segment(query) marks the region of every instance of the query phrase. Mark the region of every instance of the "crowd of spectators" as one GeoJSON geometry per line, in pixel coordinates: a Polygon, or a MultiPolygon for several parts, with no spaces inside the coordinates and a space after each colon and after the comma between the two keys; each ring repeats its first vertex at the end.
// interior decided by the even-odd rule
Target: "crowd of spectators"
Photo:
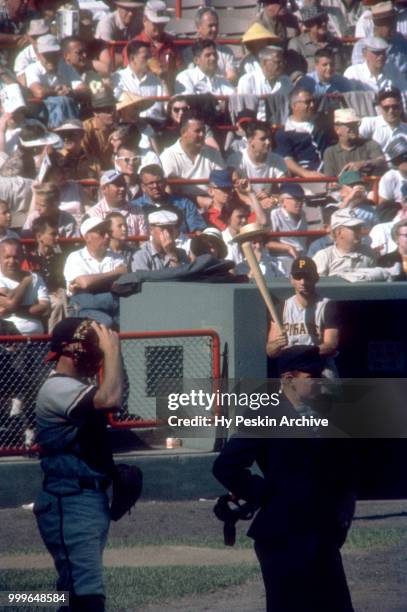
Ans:
{"type": "Polygon", "coordinates": [[[112,285],[123,273],[183,267],[205,253],[234,263],[229,274],[250,281],[250,273],[241,248],[234,238],[247,223],[257,224],[252,246],[266,278],[289,277],[292,261],[301,254],[313,257],[320,276],[338,275],[354,282],[403,280],[407,272],[406,220],[407,192],[407,1],[379,2],[372,0],[264,0],[237,45],[219,44],[219,17],[214,7],[200,7],[195,14],[196,36],[179,46],[168,25],[175,15],[162,0],[116,0],[104,11],[92,14],[78,6],[79,24],[75,33],[64,37],[58,25],[57,12],[66,9],[60,0],[15,1],[0,10],[0,321],[3,334],[29,334],[51,330],[68,313],[90,316],[117,329],[119,322],[118,300],[111,292],[112,285]],[[321,236],[308,237],[303,231],[321,229],[321,236]],[[272,232],[290,232],[289,236],[274,237],[272,232]]]}

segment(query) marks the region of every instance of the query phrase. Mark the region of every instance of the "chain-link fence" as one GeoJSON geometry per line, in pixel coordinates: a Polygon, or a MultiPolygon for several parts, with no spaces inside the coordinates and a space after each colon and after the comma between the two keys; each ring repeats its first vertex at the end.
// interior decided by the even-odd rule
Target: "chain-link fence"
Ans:
{"type": "MultiPolygon", "coordinates": [[[[181,381],[185,379],[219,379],[219,339],[216,333],[211,330],[186,330],[188,331],[128,333],[120,334],[125,374],[125,390],[122,407],[119,413],[110,414],[110,425],[114,428],[150,427],[155,425],[156,394],[163,391],[162,383],[168,379],[181,381]]],[[[17,337],[0,337],[0,455],[22,454],[35,451],[35,401],[39,388],[53,367],[52,363],[45,363],[44,359],[49,349],[49,336],[17,337]]]]}

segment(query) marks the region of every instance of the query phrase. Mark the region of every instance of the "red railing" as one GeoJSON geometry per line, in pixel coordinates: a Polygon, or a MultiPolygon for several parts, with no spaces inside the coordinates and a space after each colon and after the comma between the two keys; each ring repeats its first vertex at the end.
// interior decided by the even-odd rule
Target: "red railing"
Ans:
{"type": "MultiPolygon", "coordinates": [[[[5,350],[0,355],[0,370],[5,366],[4,358],[15,357],[15,348],[22,344],[33,348],[20,358],[23,362],[26,370],[20,381],[20,371],[14,368],[13,373],[16,378],[9,377],[7,389],[3,387],[2,408],[0,415],[0,456],[13,456],[30,454],[40,451],[38,445],[25,446],[22,442],[24,429],[34,429],[34,415],[33,408],[38,389],[49,373],[52,365],[44,363],[44,357],[48,351],[50,335],[38,334],[30,336],[0,336],[0,347],[5,350]],[[24,402],[24,411],[17,421],[10,421],[8,402],[13,397],[20,397],[24,402]],[[29,383],[35,380],[35,390],[29,383]],[[8,351],[14,346],[14,353],[8,351]]],[[[130,376],[128,389],[130,398],[132,382],[142,380],[141,384],[143,388],[142,372],[145,364],[140,364],[140,360],[145,358],[144,351],[140,350],[136,358],[128,346],[128,341],[155,341],[154,348],[165,349],[167,340],[189,340],[188,354],[195,367],[203,365],[199,378],[216,381],[221,378],[220,359],[220,338],[216,331],[209,329],[133,332],[120,333],[126,371],[130,376]],[[202,347],[195,347],[194,352],[190,345],[194,338],[209,339],[210,352],[207,351],[208,343],[202,347]],[[162,346],[158,343],[162,339],[162,346]]],[[[108,417],[110,426],[115,429],[145,428],[156,427],[158,423],[157,419],[135,418],[130,414],[125,418],[120,418],[120,413],[110,413],[108,417]]],[[[146,400],[154,401],[155,397],[150,395],[146,400]]],[[[162,378],[168,377],[164,371],[162,378]]]]}
{"type": "MultiPolygon", "coordinates": [[[[172,338],[176,339],[181,338],[207,337],[211,339],[211,360],[212,378],[214,381],[219,379],[221,375],[220,364],[220,340],[217,332],[211,329],[204,329],[200,330],[186,330],[168,331],[146,332],[126,332],[120,333],[121,340],[132,339],[149,339],[172,338]]],[[[109,413],[109,422],[112,427],[116,429],[143,428],[155,427],[160,423],[155,419],[137,419],[117,420],[115,413],[109,413]]]]}

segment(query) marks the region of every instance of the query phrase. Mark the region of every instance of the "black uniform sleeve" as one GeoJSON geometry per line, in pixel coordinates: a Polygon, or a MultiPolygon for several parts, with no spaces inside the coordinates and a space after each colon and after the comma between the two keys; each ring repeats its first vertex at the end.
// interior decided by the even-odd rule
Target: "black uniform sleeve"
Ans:
{"type": "Polygon", "coordinates": [[[261,454],[265,440],[257,438],[242,438],[232,437],[228,442],[215,461],[213,468],[213,474],[227,489],[240,499],[243,499],[256,507],[260,507],[266,500],[269,495],[265,480],[262,476],[256,474],[252,474],[250,468],[261,454]]]}
{"type": "Polygon", "coordinates": [[[82,416],[83,417],[87,416],[90,412],[94,410],[94,402],[93,404],[94,397],[97,391],[96,385],[91,387],[87,387],[84,392],[79,395],[68,409],[68,414],[69,418],[75,421],[82,420],[82,416]]]}
{"type": "Polygon", "coordinates": [[[326,305],[324,313],[323,321],[323,325],[324,329],[336,329],[340,328],[341,323],[340,316],[340,311],[337,303],[333,301],[329,301],[326,305]]]}

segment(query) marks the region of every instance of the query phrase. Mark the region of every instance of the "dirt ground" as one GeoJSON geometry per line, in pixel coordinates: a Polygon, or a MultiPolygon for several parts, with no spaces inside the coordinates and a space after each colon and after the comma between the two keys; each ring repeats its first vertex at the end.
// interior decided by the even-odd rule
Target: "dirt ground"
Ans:
{"type": "MultiPolygon", "coordinates": [[[[112,525],[105,561],[108,566],[165,565],[210,565],[241,562],[255,562],[251,548],[225,549],[222,545],[222,534],[221,525],[212,514],[213,500],[181,502],[151,502],[139,503],[135,512],[118,523],[112,525]]],[[[351,544],[344,547],[344,562],[356,612],[407,612],[407,501],[382,502],[359,502],[353,527],[354,535],[351,544]]],[[[50,566],[50,559],[44,554],[31,511],[19,509],[0,510],[0,569],[50,566]]],[[[165,602],[144,607],[142,612],[264,612],[264,595],[261,579],[257,578],[237,588],[228,588],[171,602],[165,602]]],[[[242,535],[248,525],[241,525],[239,529],[242,535]]]]}

